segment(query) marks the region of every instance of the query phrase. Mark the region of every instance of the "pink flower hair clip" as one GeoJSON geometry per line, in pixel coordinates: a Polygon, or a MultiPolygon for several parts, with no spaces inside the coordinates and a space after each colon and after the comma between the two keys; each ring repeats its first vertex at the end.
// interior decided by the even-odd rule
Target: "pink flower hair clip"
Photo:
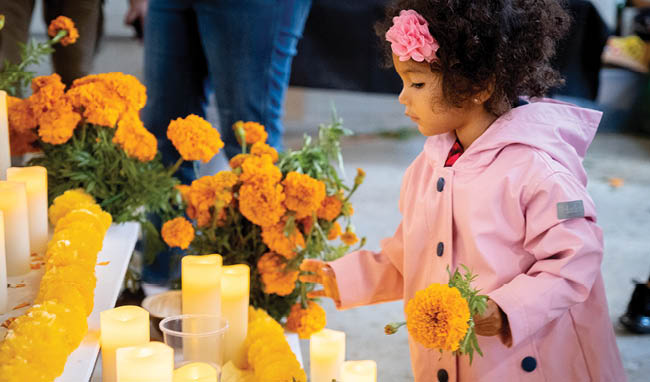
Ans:
{"type": "Polygon", "coordinates": [[[439,48],[439,44],[429,31],[427,21],[415,10],[410,9],[408,10],[401,10],[399,16],[393,17],[393,26],[386,32],[386,40],[391,43],[391,48],[393,53],[398,56],[400,61],[407,61],[410,59],[419,62],[425,61],[431,63],[437,59],[436,53],[439,48]]]}

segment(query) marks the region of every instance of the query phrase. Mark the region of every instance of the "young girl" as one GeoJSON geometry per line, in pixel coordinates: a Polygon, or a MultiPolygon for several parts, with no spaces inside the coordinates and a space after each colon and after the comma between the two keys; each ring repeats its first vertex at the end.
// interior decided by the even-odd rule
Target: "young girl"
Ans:
{"type": "Polygon", "coordinates": [[[302,265],[303,281],[323,284],[325,288],[311,295],[332,297],[340,309],[401,299],[407,302],[430,283],[448,283],[447,268],[454,270],[462,263],[479,275],[474,285],[489,297],[487,312],[476,318],[480,346],[485,356],[476,356],[470,366],[468,357],[427,349],[409,338],[415,381],[622,381],[626,379],[610,321],[600,267],[603,254],[602,232],[596,223],[596,209],[586,190],[587,177],[581,162],[596,131],[602,113],[536,97],[562,82],[550,65],[556,43],[568,26],[568,16],[555,0],[401,0],[389,9],[386,21],[378,25],[378,34],[385,39],[395,68],[404,83],[399,102],[427,140],[422,151],[404,174],[399,205],[403,218],[394,236],[381,241],[381,252],[357,251],[330,263],[307,259],[302,265]]]}

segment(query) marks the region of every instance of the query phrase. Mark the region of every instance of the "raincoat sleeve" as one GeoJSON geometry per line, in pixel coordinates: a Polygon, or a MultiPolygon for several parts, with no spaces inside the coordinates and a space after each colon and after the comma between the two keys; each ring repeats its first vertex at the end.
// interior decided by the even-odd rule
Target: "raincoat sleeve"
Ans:
{"type": "Polygon", "coordinates": [[[335,273],[341,301],[337,305],[337,309],[348,309],[358,306],[397,300],[403,298],[403,284],[402,267],[403,251],[402,224],[401,222],[393,237],[387,238],[381,241],[381,252],[362,250],[350,253],[339,259],[329,263],[335,273]]]}
{"type": "Polygon", "coordinates": [[[530,195],[524,195],[524,210],[526,221],[524,248],[535,257],[535,261],[529,269],[518,275],[506,284],[488,294],[507,315],[512,335],[514,346],[525,340],[551,321],[559,317],[574,305],[586,300],[599,273],[603,252],[602,230],[596,223],[595,207],[586,190],[573,176],[563,173],[555,173],[541,181],[530,195]]]}
{"type": "MultiPolygon", "coordinates": [[[[350,253],[341,258],[329,263],[335,273],[341,301],[337,305],[337,309],[347,309],[359,306],[392,301],[403,298],[403,261],[404,255],[403,222],[400,223],[393,237],[383,239],[380,244],[381,248],[380,252],[361,250],[350,253]]],[[[402,181],[400,193],[399,210],[403,212],[405,190],[409,183],[412,171],[410,166],[406,172],[402,181]]]]}

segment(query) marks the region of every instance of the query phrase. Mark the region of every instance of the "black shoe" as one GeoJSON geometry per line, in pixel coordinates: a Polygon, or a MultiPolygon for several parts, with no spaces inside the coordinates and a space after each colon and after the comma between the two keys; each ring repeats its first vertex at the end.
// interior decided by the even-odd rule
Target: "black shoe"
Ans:
{"type": "Polygon", "coordinates": [[[620,322],[625,328],[634,333],[641,334],[650,334],[650,287],[645,283],[637,283],[631,298],[625,315],[620,317],[620,322]]]}

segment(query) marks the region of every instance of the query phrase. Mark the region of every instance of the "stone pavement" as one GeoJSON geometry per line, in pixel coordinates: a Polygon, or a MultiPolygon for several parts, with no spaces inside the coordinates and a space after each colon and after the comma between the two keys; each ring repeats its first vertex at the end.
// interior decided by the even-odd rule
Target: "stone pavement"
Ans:
{"type": "MultiPolygon", "coordinates": [[[[630,381],[635,382],[647,381],[650,374],[650,336],[638,336],[625,333],[617,323],[617,317],[624,312],[633,287],[631,279],[645,280],[650,270],[650,139],[617,134],[598,134],[584,160],[590,179],[588,188],[598,208],[599,220],[605,235],[605,254],[602,267],[609,303],[609,310],[616,330],[617,340],[630,381]],[[611,187],[608,180],[613,177],[622,178],[625,184],[618,188],[611,187]]],[[[356,210],[353,221],[359,234],[368,237],[367,249],[377,249],[380,238],[393,234],[400,218],[397,206],[401,178],[404,170],[421,149],[424,139],[416,134],[402,140],[382,138],[378,132],[399,130],[410,126],[410,121],[402,115],[403,109],[394,96],[307,89],[290,89],[286,107],[286,144],[290,147],[299,147],[303,133],[315,134],[318,124],[329,121],[330,103],[335,104],[346,127],[359,134],[342,142],[348,180],[352,180],[357,167],[363,168],[367,174],[366,181],[352,200],[356,210]]],[[[324,304],[328,314],[328,327],[345,331],[347,335],[347,359],[375,359],[379,369],[379,381],[412,381],[405,331],[389,337],[383,334],[383,324],[402,318],[402,302],[395,302],[338,312],[328,300],[324,304]]],[[[109,1],[108,24],[109,33],[96,60],[95,72],[120,71],[133,74],[142,79],[142,50],[140,45],[128,37],[132,33],[121,25],[123,1],[109,1]]],[[[46,63],[35,69],[40,74],[50,74],[50,66],[46,63]]],[[[308,341],[302,341],[303,358],[308,359],[308,341]]],[[[216,112],[212,109],[208,117],[214,122],[216,112]]],[[[39,28],[37,24],[34,29],[38,33],[39,28]]]]}

